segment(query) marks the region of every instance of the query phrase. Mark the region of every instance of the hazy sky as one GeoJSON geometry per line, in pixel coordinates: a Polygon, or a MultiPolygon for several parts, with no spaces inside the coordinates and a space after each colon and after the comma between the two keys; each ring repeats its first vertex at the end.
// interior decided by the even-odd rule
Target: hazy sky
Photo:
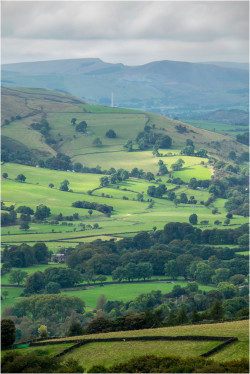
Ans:
{"type": "Polygon", "coordinates": [[[130,65],[137,65],[157,60],[173,60],[198,62],[203,61],[227,61],[248,62],[249,16],[248,1],[119,1],[13,1],[2,0],[1,5],[2,29],[2,63],[73,58],[97,57],[107,62],[120,62],[130,65]]]}

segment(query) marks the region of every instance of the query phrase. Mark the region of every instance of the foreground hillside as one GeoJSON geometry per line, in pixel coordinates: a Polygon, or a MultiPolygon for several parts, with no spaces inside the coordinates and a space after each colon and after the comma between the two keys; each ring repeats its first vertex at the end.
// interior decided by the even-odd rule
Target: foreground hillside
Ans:
{"type": "Polygon", "coordinates": [[[184,357],[188,357],[192,356],[197,357],[202,354],[219,345],[222,342],[206,341],[145,341],[142,337],[173,336],[198,336],[237,337],[238,341],[211,355],[210,358],[218,362],[246,358],[248,357],[249,344],[248,325],[248,320],[211,324],[181,326],[133,331],[123,331],[112,333],[86,335],[60,339],[52,339],[47,341],[47,345],[43,346],[35,345],[31,348],[23,349],[21,353],[29,353],[38,349],[46,352],[57,353],[60,348],[61,343],[63,343],[61,350],[69,347],[70,343],[81,341],[83,339],[101,339],[123,338],[125,341],[118,342],[107,341],[103,342],[93,342],[75,349],[63,356],[64,362],[70,358],[77,359],[82,366],[87,370],[94,365],[105,365],[106,367],[128,361],[130,359],[147,354],[159,356],[175,355],[184,357]],[[126,341],[127,337],[137,337],[139,341],[126,341]],[[56,344],[55,346],[50,343],[56,344]]]}

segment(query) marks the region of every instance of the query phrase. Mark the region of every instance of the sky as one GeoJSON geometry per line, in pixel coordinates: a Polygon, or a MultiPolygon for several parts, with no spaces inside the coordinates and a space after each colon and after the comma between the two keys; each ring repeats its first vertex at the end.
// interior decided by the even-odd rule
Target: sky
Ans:
{"type": "Polygon", "coordinates": [[[115,63],[119,62],[129,65],[139,65],[153,61],[168,60],[198,62],[209,61],[248,62],[249,52],[249,5],[248,1],[143,1],[52,1],[23,1],[1,0],[1,19],[2,23],[1,38],[1,59],[3,63],[82,58],[99,58],[106,62],[115,63]]]}

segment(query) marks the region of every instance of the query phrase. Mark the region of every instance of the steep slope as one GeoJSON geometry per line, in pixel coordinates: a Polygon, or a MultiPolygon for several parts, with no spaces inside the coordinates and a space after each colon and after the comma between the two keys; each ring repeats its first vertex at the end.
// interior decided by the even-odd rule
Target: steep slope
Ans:
{"type": "Polygon", "coordinates": [[[126,66],[122,64],[113,64],[104,62],[99,59],[76,59],[74,60],[65,60],[8,64],[2,66],[2,85],[11,87],[15,86],[40,87],[67,92],[85,99],[89,102],[109,105],[112,91],[114,93],[115,105],[123,107],[136,108],[161,113],[177,113],[184,110],[219,109],[217,108],[243,107],[248,108],[248,70],[198,63],[192,63],[173,61],[158,61],[139,66],[126,66]]]}

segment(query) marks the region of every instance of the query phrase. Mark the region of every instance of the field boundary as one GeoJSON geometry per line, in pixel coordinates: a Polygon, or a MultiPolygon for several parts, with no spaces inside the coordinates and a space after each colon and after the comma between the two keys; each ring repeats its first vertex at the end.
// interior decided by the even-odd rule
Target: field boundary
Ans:
{"type": "Polygon", "coordinates": [[[67,340],[39,342],[31,342],[29,346],[43,346],[50,345],[63,344],[71,342],[76,343],[72,346],[67,348],[58,354],[53,357],[60,357],[73,350],[87,344],[91,343],[114,342],[139,341],[223,341],[218,346],[200,355],[199,357],[208,357],[224,348],[226,346],[233,343],[238,341],[238,337],[229,337],[213,336],[191,335],[184,336],[160,336],[126,337],[115,338],[77,339],[67,340]]]}

